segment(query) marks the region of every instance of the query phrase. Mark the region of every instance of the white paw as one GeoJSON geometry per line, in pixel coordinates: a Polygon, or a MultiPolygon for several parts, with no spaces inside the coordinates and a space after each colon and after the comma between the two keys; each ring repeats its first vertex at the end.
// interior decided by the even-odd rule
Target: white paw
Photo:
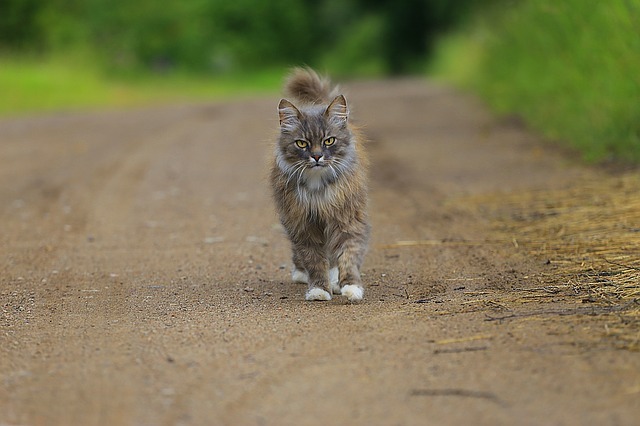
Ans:
{"type": "Polygon", "coordinates": [[[341,294],[341,289],[339,285],[339,274],[338,269],[339,268],[335,267],[329,270],[329,274],[330,288],[333,294],[341,294]]]}
{"type": "Polygon", "coordinates": [[[294,269],[292,273],[292,281],[297,283],[301,283],[308,284],[309,280],[309,276],[307,272],[303,270],[298,269],[294,269]]]}
{"type": "Polygon", "coordinates": [[[331,294],[328,292],[320,288],[315,287],[315,288],[310,289],[306,294],[305,299],[308,301],[326,301],[331,300],[331,294]]]}
{"type": "Polygon", "coordinates": [[[342,287],[341,292],[342,295],[347,297],[350,302],[357,302],[362,300],[363,298],[364,291],[363,287],[355,285],[346,285],[342,287]]]}

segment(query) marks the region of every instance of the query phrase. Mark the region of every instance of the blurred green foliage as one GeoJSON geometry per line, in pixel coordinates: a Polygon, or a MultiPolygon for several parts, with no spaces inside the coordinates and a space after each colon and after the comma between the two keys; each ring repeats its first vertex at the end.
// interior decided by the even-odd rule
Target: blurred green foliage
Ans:
{"type": "Polygon", "coordinates": [[[587,161],[620,160],[640,163],[640,0],[612,0],[605,2],[590,2],[588,8],[582,0],[523,0],[516,2],[503,0],[479,12],[468,26],[441,40],[434,63],[435,69],[447,78],[478,93],[499,113],[518,114],[529,125],[551,140],[563,143],[579,150],[587,161]]]}
{"type": "Polygon", "coordinates": [[[255,96],[262,93],[271,93],[281,86],[283,70],[274,68],[247,72],[235,72],[213,77],[209,75],[187,72],[173,72],[169,75],[146,72],[129,75],[125,78],[114,76],[108,76],[96,65],[74,59],[53,57],[49,58],[6,58],[0,61],[0,116],[11,116],[49,111],[98,109],[131,107],[153,104],[205,100],[244,96],[255,96]]]}
{"type": "Polygon", "coordinates": [[[90,55],[103,69],[117,73],[184,71],[222,74],[242,70],[295,65],[303,63],[343,75],[402,73],[420,71],[437,35],[464,17],[476,0],[276,0],[272,1],[246,0],[0,0],[0,52],[14,54],[90,55]]]}

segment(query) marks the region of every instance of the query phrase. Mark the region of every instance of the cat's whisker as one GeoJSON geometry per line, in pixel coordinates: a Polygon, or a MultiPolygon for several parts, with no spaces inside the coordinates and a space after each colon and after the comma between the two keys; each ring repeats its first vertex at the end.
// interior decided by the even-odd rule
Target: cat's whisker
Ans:
{"type": "Polygon", "coordinates": [[[293,165],[292,170],[289,174],[289,176],[286,182],[286,185],[288,185],[298,172],[302,173],[303,169],[304,169],[305,163],[304,161],[301,161],[294,163],[294,167],[293,165]]]}
{"type": "Polygon", "coordinates": [[[304,167],[299,168],[300,171],[299,172],[297,180],[297,185],[300,186],[301,184],[302,179],[304,170],[306,169],[305,164],[304,162],[302,165],[304,167]]]}
{"type": "Polygon", "coordinates": [[[340,172],[345,172],[349,169],[349,165],[342,159],[341,159],[334,157],[333,160],[335,162],[337,170],[340,172]]]}
{"type": "Polygon", "coordinates": [[[329,164],[329,167],[332,172],[333,175],[335,180],[337,181],[338,179],[338,174],[333,165],[331,164],[329,164]]]}
{"type": "Polygon", "coordinates": [[[300,161],[296,166],[294,171],[292,173],[291,177],[294,178],[295,178],[297,174],[299,179],[299,175],[302,173],[305,166],[304,162],[302,161],[300,161]]]}

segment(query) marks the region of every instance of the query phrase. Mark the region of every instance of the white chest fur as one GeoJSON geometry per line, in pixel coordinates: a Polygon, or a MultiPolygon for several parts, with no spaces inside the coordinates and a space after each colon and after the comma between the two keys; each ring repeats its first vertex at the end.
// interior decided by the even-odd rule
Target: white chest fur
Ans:
{"type": "Polygon", "coordinates": [[[323,190],[325,186],[325,181],[324,177],[326,170],[321,167],[311,168],[312,169],[307,170],[304,176],[305,181],[305,185],[309,191],[313,192],[317,192],[323,190]]]}
{"type": "Polygon", "coordinates": [[[297,191],[297,198],[305,207],[313,211],[326,211],[334,207],[336,200],[336,189],[335,185],[328,184],[323,177],[322,170],[312,170],[307,171],[303,185],[298,186],[297,191]]]}

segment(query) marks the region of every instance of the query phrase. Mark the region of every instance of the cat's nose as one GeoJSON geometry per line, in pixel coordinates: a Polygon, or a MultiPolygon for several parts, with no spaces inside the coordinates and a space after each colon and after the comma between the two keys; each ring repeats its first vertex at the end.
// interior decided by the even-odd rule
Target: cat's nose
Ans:
{"type": "Polygon", "coordinates": [[[311,157],[317,162],[319,162],[322,157],[322,155],[320,154],[312,154],[311,157]]]}

